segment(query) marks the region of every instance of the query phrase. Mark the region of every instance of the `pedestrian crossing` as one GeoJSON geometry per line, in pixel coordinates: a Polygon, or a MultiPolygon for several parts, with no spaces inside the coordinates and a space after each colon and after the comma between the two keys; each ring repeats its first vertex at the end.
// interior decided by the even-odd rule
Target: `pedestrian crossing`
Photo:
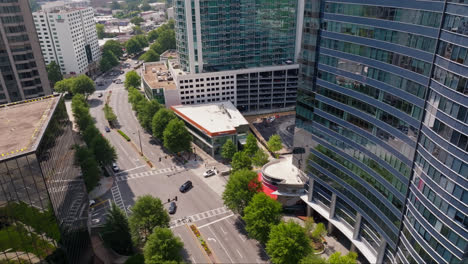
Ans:
{"type": "Polygon", "coordinates": [[[171,221],[169,224],[171,229],[172,228],[173,228],[184,225],[186,223],[194,222],[219,215],[227,213],[231,213],[233,212],[225,207],[221,207],[219,208],[218,208],[199,213],[189,216],[171,221]]]}
{"type": "Polygon", "coordinates": [[[160,169],[158,170],[154,170],[143,172],[126,175],[120,176],[116,176],[115,179],[116,182],[125,181],[132,179],[147,177],[159,174],[181,171],[185,169],[183,166],[172,166],[174,167],[160,169]]]}
{"type": "Polygon", "coordinates": [[[120,191],[118,185],[114,185],[111,189],[111,194],[112,192],[113,199],[116,205],[123,211],[127,214],[127,211],[124,204],[120,191]]]}

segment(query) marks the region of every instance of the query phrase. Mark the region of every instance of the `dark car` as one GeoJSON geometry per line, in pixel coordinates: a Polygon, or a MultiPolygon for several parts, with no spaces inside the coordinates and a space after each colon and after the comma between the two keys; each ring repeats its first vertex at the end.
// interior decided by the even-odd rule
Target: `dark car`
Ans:
{"type": "Polygon", "coordinates": [[[179,190],[183,193],[187,191],[191,188],[193,187],[192,182],[190,181],[188,181],[183,184],[181,186],[179,190]]]}
{"type": "Polygon", "coordinates": [[[107,126],[105,126],[105,131],[109,133],[110,132],[110,128],[107,126]]]}
{"type": "Polygon", "coordinates": [[[174,214],[176,212],[177,206],[175,202],[171,202],[170,205],[169,209],[168,210],[169,214],[174,214]]]}

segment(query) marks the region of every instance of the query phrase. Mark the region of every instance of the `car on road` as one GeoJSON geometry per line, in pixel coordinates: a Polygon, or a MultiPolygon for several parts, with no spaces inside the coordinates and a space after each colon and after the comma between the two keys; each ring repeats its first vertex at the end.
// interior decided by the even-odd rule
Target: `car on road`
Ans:
{"type": "Polygon", "coordinates": [[[91,207],[96,204],[95,200],[89,200],[89,207],[91,207]]]}
{"type": "Polygon", "coordinates": [[[107,126],[105,126],[105,131],[109,133],[110,132],[110,128],[107,126]]]}
{"type": "Polygon", "coordinates": [[[103,95],[104,94],[100,93],[99,92],[98,97],[102,97],[103,95]]]}
{"type": "Polygon", "coordinates": [[[203,173],[203,175],[205,178],[208,177],[215,175],[216,173],[214,170],[210,169],[208,170],[207,171],[203,173]]]}
{"type": "Polygon", "coordinates": [[[171,202],[170,205],[169,209],[168,210],[169,214],[175,214],[177,207],[176,203],[175,202],[171,202]]]}
{"type": "Polygon", "coordinates": [[[185,183],[181,185],[179,190],[183,193],[187,191],[193,187],[193,185],[191,181],[186,181],[185,183]]]}
{"type": "Polygon", "coordinates": [[[124,71],[120,71],[120,74],[124,74],[124,71]]]}
{"type": "Polygon", "coordinates": [[[114,172],[118,172],[120,169],[117,164],[118,163],[113,162],[112,164],[112,168],[114,172]]]}
{"type": "Polygon", "coordinates": [[[104,86],[104,83],[102,82],[97,82],[97,86],[104,86]]]}

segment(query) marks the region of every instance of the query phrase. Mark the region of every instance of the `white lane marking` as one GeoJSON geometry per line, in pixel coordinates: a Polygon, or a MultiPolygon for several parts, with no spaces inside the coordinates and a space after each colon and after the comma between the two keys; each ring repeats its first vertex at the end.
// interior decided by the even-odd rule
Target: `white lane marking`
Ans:
{"type": "Polygon", "coordinates": [[[234,216],[234,214],[230,214],[232,215],[229,215],[220,219],[218,219],[214,221],[198,227],[198,229],[200,229],[207,226],[209,227],[209,225],[211,225],[220,221],[222,221],[230,217],[234,216]]]}
{"type": "Polygon", "coordinates": [[[247,240],[242,236],[244,235],[238,234],[242,241],[244,242],[247,240]]]}
{"type": "Polygon", "coordinates": [[[127,216],[128,216],[128,214],[124,203],[122,198],[120,190],[118,186],[118,184],[117,184],[111,188],[111,192],[113,197],[113,199],[117,206],[124,211],[127,216]]]}
{"type": "Polygon", "coordinates": [[[205,216],[205,212],[206,213],[212,210],[199,213],[189,216],[183,217],[179,219],[172,220],[169,224],[171,229],[176,227],[181,226],[188,222],[196,222],[201,220],[228,213],[232,213],[232,211],[228,210],[227,211],[225,207],[220,207],[217,214],[215,215],[209,216],[205,216]]]}
{"type": "Polygon", "coordinates": [[[180,238],[181,240],[182,238],[182,237],[178,232],[177,234],[180,238]]]}
{"type": "Polygon", "coordinates": [[[196,263],[195,258],[194,260],[193,256],[191,256],[192,263],[196,263]]]}
{"type": "Polygon", "coordinates": [[[236,249],[237,252],[242,259],[243,257],[241,253],[240,253],[238,249],[236,249]]]}
{"type": "Polygon", "coordinates": [[[221,226],[220,228],[224,234],[228,234],[227,233],[221,226]]]}
{"type": "Polygon", "coordinates": [[[146,165],[140,165],[142,166],[135,167],[131,169],[128,169],[117,173],[114,175],[119,175],[123,173],[135,170],[141,168],[146,167],[146,165]]]}
{"type": "Polygon", "coordinates": [[[217,237],[216,235],[211,228],[212,227],[208,227],[212,233],[219,242],[219,243],[224,251],[227,255],[231,262],[232,263],[234,263],[233,259],[231,257],[224,246],[221,242],[217,237]]]}

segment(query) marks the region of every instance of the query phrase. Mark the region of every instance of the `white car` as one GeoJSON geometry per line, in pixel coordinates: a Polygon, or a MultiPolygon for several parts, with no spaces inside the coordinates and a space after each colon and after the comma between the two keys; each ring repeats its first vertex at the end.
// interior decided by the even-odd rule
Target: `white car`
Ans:
{"type": "Polygon", "coordinates": [[[204,177],[209,177],[215,175],[216,173],[214,170],[210,169],[205,172],[203,174],[204,177]]]}
{"type": "Polygon", "coordinates": [[[118,172],[120,169],[117,164],[118,163],[113,162],[112,164],[112,168],[114,172],[118,172]]]}
{"type": "Polygon", "coordinates": [[[89,207],[91,207],[96,204],[95,200],[89,200],[89,207]]]}

